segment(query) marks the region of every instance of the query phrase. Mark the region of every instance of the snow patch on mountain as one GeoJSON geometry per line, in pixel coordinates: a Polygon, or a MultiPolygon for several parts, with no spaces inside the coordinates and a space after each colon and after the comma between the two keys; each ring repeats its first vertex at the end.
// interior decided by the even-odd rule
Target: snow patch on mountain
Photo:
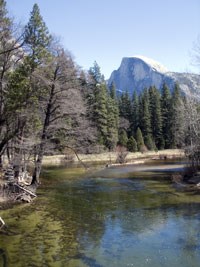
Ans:
{"type": "Polygon", "coordinates": [[[138,55],[134,56],[133,58],[141,59],[143,61],[148,65],[154,70],[161,73],[166,73],[170,71],[164,66],[158,62],[154,60],[144,56],[138,55]]]}
{"type": "Polygon", "coordinates": [[[128,91],[132,95],[133,91],[140,93],[145,89],[143,88],[149,88],[150,86],[154,86],[160,90],[165,82],[171,91],[173,91],[176,82],[178,83],[183,93],[187,95],[191,94],[196,97],[200,98],[200,75],[189,73],[183,73],[171,72],[166,69],[163,65],[155,61],[144,56],[135,56],[133,57],[125,57],[123,58],[120,66],[117,70],[113,71],[107,83],[109,87],[113,83],[115,86],[117,91],[120,92],[128,91]]]}

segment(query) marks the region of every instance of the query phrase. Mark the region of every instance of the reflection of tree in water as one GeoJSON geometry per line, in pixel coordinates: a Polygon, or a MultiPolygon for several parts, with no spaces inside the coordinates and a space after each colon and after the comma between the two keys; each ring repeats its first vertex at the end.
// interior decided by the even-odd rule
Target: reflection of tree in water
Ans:
{"type": "MultiPolygon", "coordinates": [[[[174,205],[171,207],[176,215],[176,217],[180,217],[179,229],[179,233],[182,233],[181,238],[179,235],[177,238],[177,243],[183,255],[184,255],[187,251],[188,259],[193,259],[193,261],[197,258],[196,256],[198,255],[198,260],[200,260],[199,252],[200,248],[200,241],[199,236],[200,222],[199,203],[183,203],[178,205],[174,205]],[[184,218],[184,220],[181,219],[184,218]]],[[[198,266],[199,262],[194,265],[194,266],[198,266]]]]}
{"type": "MultiPolygon", "coordinates": [[[[13,219],[9,226],[20,234],[9,237],[4,237],[0,242],[0,246],[8,251],[9,264],[13,264],[12,266],[21,267],[25,263],[29,266],[41,266],[58,264],[65,267],[69,263],[79,267],[80,261],[89,266],[100,266],[97,259],[93,258],[93,254],[89,252],[96,250],[96,253],[106,253],[107,250],[115,257],[120,254],[120,250],[129,246],[133,246],[133,241],[137,241],[137,236],[141,234],[148,234],[161,227],[166,224],[170,212],[175,218],[182,218],[190,213],[191,218],[195,213],[195,209],[192,213],[192,205],[185,209],[186,203],[183,204],[182,209],[180,204],[173,204],[177,199],[170,191],[169,187],[163,188],[161,192],[157,188],[155,193],[155,184],[150,188],[144,182],[128,179],[95,179],[85,179],[57,184],[55,188],[50,188],[48,196],[48,188],[45,189],[45,195],[39,198],[27,208],[17,208],[10,211],[9,217],[13,219]],[[101,252],[97,249],[103,249],[101,252]],[[112,249],[113,243],[115,247],[112,249]]],[[[193,244],[193,240],[187,244],[193,244]]]]}
{"type": "Polygon", "coordinates": [[[7,264],[7,259],[6,254],[4,250],[0,248],[0,266],[5,267],[9,266],[7,264]]]}

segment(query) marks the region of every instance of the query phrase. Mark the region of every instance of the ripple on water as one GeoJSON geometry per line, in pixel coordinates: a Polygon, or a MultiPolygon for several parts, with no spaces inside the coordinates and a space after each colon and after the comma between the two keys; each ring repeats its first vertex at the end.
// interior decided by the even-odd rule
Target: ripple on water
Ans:
{"type": "Polygon", "coordinates": [[[30,205],[23,205],[2,211],[1,214],[11,231],[11,235],[1,235],[0,244],[0,266],[23,267],[32,266],[74,266],[78,267],[85,266],[133,266],[137,267],[152,266],[156,267],[160,266],[193,267],[199,266],[200,258],[199,252],[200,244],[200,213],[199,209],[200,197],[182,192],[177,192],[165,178],[166,174],[151,171],[143,173],[134,172],[133,167],[104,170],[92,176],[78,178],[81,172],[76,176],[73,170],[68,171],[63,169],[53,172],[53,168],[49,171],[50,177],[46,187],[39,189],[39,197],[30,205]]]}

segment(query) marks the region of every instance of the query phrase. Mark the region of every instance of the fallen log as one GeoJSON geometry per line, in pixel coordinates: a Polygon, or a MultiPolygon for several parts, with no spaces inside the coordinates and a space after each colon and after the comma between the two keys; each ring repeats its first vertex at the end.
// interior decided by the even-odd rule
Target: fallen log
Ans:
{"type": "Polygon", "coordinates": [[[25,192],[29,194],[34,197],[37,197],[37,195],[33,193],[33,192],[29,190],[24,188],[24,187],[21,186],[16,183],[14,185],[16,186],[25,192]]]}

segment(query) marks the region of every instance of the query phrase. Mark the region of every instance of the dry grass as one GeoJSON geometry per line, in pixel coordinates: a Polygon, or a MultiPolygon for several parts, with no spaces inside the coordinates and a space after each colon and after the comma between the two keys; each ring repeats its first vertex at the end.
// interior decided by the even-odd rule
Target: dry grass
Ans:
{"type": "MultiPolygon", "coordinates": [[[[139,152],[133,153],[129,152],[126,158],[127,163],[128,162],[133,162],[136,160],[142,159],[146,159],[173,158],[183,157],[185,155],[184,154],[183,150],[174,149],[170,149],[168,150],[162,150],[157,152],[151,151],[150,151],[143,153],[139,152]]],[[[79,154],[79,157],[82,162],[104,162],[109,164],[111,163],[115,163],[116,161],[117,156],[117,152],[105,152],[107,153],[95,154],[86,154],[88,155],[83,154],[79,154]]],[[[56,155],[52,156],[48,156],[44,157],[43,162],[44,165],[58,165],[65,161],[65,155],[56,155]]],[[[78,162],[78,158],[74,155],[74,162],[78,162]]]]}

